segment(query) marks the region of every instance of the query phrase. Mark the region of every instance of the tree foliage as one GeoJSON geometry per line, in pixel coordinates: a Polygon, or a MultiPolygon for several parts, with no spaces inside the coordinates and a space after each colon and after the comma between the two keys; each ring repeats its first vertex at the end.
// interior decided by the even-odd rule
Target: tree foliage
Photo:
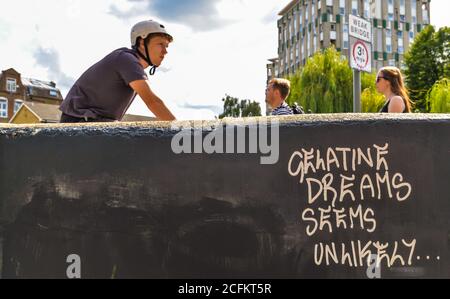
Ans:
{"type": "Polygon", "coordinates": [[[377,74],[373,73],[370,74],[364,73],[361,80],[362,89],[361,100],[362,104],[361,105],[361,111],[367,113],[376,113],[380,111],[383,106],[385,102],[385,97],[381,94],[376,91],[376,78],[377,74]]]}
{"type": "Polygon", "coordinates": [[[245,100],[240,100],[237,98],[227,95],[222,100],[224,104],[224,112],[218,116],[221,119],[225,117],[236,117],[234,118],[242,117],[261,116],[261,108],[259,103],[255,101],[245,100]]]}
{"type": "Polygon", "coordinates": [[[430,109],[430,113],[450,113],[450,79],[445,78],[437,82],[436,82],[428,94],[427,99],[430,109]]]}
{"type": "Polygon", "coordinates": [[[450,27],[443,27],[437,32],[433,26],[427,26],[421,33],[417,35],[409,50],[405,55],[405,63],[406,67],[405,72],[407,86],[410,92],[411,99],[415,102],[415,107],[422,112],[429,112],[430,108],[427,104],[427,94],[436,82],[444,78],[450,78],[450,27]]]}
{"type": "Polygon", "coordinates": [[[339,52],[332,47],[327,49],[323,52],[319,52],[309,59],[303,69],[290,78],[291,84],[291,93],[287,100],[288,104],[291,105],[295,102],[299,103],[305,110],[314,113],[331,113],[352,112],[353,108],[353,104],[352,71],[349,66],[347,60],[342,58],[339,52]]]}
{"type": "MultiPolygon", "coordinates": [[[[329,48],[323,53],[317,53],[311,58],[308,61],[304,68],[289,78],[291,85],[291,93],[287,101],[291,105],[296,102],[303,106],[306,110],[315,113],[328,113],[353,112],[353,73],[346,59],[342,59],[340,53],[333,48],[329,48]]],[[[371,74],[363,73],[361,81],[362,93],[362,112],[378,112],[384,103],[384,97],[376,92],[375,82],[376,78],[376,74],[371,74]]]]}

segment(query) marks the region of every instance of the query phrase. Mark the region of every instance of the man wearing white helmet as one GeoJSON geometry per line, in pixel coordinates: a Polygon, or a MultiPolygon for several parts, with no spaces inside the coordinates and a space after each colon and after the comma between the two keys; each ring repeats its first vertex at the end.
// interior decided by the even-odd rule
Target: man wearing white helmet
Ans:
{"type": "Polygon", "coordinates": [[[71,89],[60,107],[62,112],[61,123],[86,122],[99,122],[120,121],[123,117],[137,94],[141,97],[147,106],[159,120],[175,120],[175,118],[159,97],[154,94],[149,85],[148,78],[144,70],[151,66],[150,75],[154,74],[156,68],[160,66],[167,52],[167,48],[173,40],[172,36],[167,32],[164,26],[152,20],[137,23],[131,30],[131,41],[132,49],[124,48],[117,49],[89,68],[76,82],[71,89]]]}

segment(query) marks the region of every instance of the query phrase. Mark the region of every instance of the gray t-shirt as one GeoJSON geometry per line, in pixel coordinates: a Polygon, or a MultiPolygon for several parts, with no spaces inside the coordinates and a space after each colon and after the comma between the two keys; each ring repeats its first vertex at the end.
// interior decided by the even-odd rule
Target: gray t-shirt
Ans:
{"type": "Polygon", "coordinates": [[[74,117],[100,119],[121,120],[137,94],[128,84],[134,81],[148,79],[135,51],[126,48],[122,48],[114,51],[88,69],[76,82],[70,90],[60,107],[61,112],[74,117]]]}

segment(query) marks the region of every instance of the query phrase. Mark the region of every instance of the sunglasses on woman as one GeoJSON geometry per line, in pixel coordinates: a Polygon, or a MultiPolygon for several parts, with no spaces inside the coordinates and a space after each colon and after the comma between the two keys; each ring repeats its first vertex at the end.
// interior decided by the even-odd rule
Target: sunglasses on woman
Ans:
{"type": "Polygon", "coordinates": [[[378,77],[377,77],[376,81],[378,84],[380,80],[383,79],[387,79],[385,77],[380,76],[378,77]]]}

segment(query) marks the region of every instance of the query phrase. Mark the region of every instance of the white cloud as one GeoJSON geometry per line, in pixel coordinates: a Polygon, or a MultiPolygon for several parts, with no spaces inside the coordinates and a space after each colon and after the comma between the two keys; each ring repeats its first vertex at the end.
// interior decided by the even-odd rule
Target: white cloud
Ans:
{"type": "Polygon", "coordinates": [[[431,3],[431,12],[430,10],[431,18],[431,23],[434,25],[438,28],[444,27],[445,26],[450,27],[450,20],[448,17],[448,13],[450,10],[450,1],[446,0],[433,0],[431,3]]]}

